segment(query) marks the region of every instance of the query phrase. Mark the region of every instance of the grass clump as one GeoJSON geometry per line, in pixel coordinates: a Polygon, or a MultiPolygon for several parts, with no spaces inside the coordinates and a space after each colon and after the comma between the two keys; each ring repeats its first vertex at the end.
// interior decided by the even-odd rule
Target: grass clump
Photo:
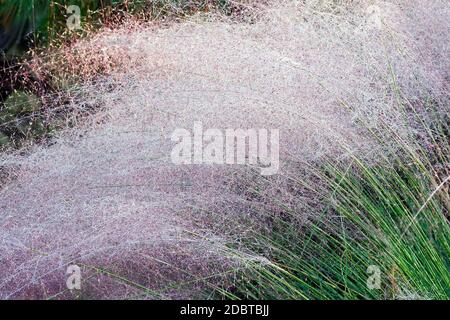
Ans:
{"type": "Polygon", "coordinates": [[[305,7],[299,2],[278,3],[260,12],[258,21],[246,25],[215,14],[191,17],[184,23],[170,25],[130,26],[102,32],[68,48],[70,59],[36,62],[35,73],[62,70],[62,61],[68,63],[66,71],[51,83],[71,88],[74,73],[78,82],[63,109],[45,108],[51,115],[72,127],[57,134],[50,147],[41,144],[29,151],[3,155],[0,171],[4,185],[1,195],[2,208],[0,242],[5,263],[0,266],[0,298],[195,298],[209,285],[219,297],[265,299],[448,298],[448,133],[447,54],[442,49],[447,4],[440,0],[424,3],[416,0],[403,6],[384,1],[380,4],[381,26],[364,13],[372,1],[358,1],[362,8],[343,6],[305,7]],[[171,134],[175,128],[191,128],[194,121],[202,121],[205,128],[280,128],[280,174],[270,177],[255,176],[251,168],[239,166],[176,166],[170,160],[171,134]],[[66,266],[74,264],[83,267],[82,291],[72,297],[66,286],[66,266]],[[97,109],[88,118],[80,116],[97,109]],[[379,269],[380,285],[375,278],[379,269]]]}
{"type": "Polygon", "coordinates": [[[327,207],[321,216],[308,225],[299,227],[280,217],[273,222],[272,230],[263,234],[254,233],[246,239],[245,249],[269,259],[263,263],[256,261],[247,262],[247,266],[230,288],[218,290],[226,298],[277,299],[448,299],[450,295],[450,229],[448,217],[448,189],[450,177],[446,166],[450,152],[447,130],[441,118],[436,124],[417,121],[425,126],[421,131],[430,133],[426,139],[434,142],[431,147],[419,139],[412,141],[401,139],[388,125],[370,133],[392,151],[385,151],[375,163],[352,154],[347,161],[326,160],[317,167],[310,167],[317,179],[325,182],[329,191],[327,207]]]}

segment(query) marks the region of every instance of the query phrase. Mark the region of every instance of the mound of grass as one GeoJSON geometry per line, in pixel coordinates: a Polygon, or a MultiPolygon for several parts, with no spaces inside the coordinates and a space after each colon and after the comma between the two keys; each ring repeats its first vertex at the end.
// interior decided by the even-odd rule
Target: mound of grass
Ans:
{"type": "MultiPolygon", "coordinates": [[[[441,0],[424,3],[416,0],[403,6],[384,1],[380,9],[387,25],[380,27],[363,13],[370,1],[361,1],[361,8],[343,6],[307,7],[289,2],[268,7],[254,24],[239,24],[223,16],[203,15],[166,27],[107,29],[95,39],[81,43],[72,65],[80,68],[79,60],[96,75],[95,61],[83,57],[97,57],[101,67],[113,57],[125,63],[113,73],[78,87],[68,107],[75,114],[84,114],[97,105],[102,112],[76,122],[59,136],[50,149],[40,145],[30,151],[2,155],[1,169],[6,188],[2,190],[1,250],[7,263],[1,264],[0,298],[166,298],[193,297],[208,284],[223,298],[327,299],[388,298],[446,298],[448,294],[448,183],[448,93],[448,56],[441,46],[447,38],[445,31],[448,4],[441,0]],[[210,128],[281,128],[280,174],[270,178],[253,175],[252,167],[175,166],[170,160],[171,134],[175,128],[190,128],[194,121],[203,121],[210,128]],[[75,263],[84,268],[81,294],[69,295],[66,286],[66,267],[75,263]]],[[[76,116],[62,116],[65,123],[76,116]]]]}
{"type": "MultiPolygon", "coordinates": [[[[310,168],[318,179],[326,182],[330,189],[328,206],[321,217],[309,225],[300,229],[281,217],[275,220],[270,231],[263,234],[255,233],[245,240],[245,247],[255,255],[263,255],[269,260],[247,262],[247,267],[235,278],[232,286],[217,291],[223,296],[234,299],[450,299],[450,236],[448,190],[450,178],[448,168],[450,149],[444,119],[436,125],[428,124],[421,130],[429,133],[429,139],[435,143],[430,150],[422,140],[407,141],[399,138],[393,142],[387,137],[395,134],[388,126],[371,133],[378,139],[385,139],[385,144],[398,146],[395,153],[385,152],[375,165],[354,155],[345,163],[328,160],[317,168],[310,168]]],[[[239,255],[238,251],[231,250],[232,254],[239,255]]]]}

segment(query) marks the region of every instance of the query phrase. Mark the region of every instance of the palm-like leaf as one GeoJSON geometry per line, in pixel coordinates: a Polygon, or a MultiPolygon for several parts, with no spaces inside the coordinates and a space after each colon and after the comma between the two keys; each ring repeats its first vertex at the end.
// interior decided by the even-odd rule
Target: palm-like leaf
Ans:
{"type": "Polygon", "coordinates": [[[89,10],[94,11],[104,7],[124,2],[120,0],[61,0],[57,1],[47,0],[0,0],[0,51],[6,52],[20,43],[29,35],[35,35],[37,31],[45,38],[50,35],[47,32],[52,31],[51,33],[60,26],[65,25],[65,7],[72,4],[80,6],[83,15],[89,10]]]}
{"type": "Polygon", "coordinates": [[[0,51],[7,51],[12,47],[19,43],[28,35],[34,32],[38,28],[48,15],[49,1],[47,0],[0,0],[0,51]]]}

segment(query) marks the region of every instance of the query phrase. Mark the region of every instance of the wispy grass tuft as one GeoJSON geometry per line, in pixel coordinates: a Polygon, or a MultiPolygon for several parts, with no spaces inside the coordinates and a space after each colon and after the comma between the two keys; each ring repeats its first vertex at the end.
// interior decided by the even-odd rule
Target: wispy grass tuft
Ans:
{"type": "MultiPolygon", "coordinates": [[[[40,144],[24,150],[2,153],[0,157],[0,298],[74,298],[66,286],[66,267],[72,264],[82,265],[83,283],[75,298],[194,298],[208,287],[206,297],[247,298],[308,299],[407,298],[448,298],[449,235],[448,216],[448,62],[448,3],[443,0],[337,1],[279,2],[252,11],[250,24],[216,13],[190,15],[179,23],[126,23],[120,28],[103,30],[45,56],[37,55],[31,69],[44,78],[48,75],[58,89],[72,89],[61,109],[52,107],[59,97],[48,94],[38,110],[14,109],[21,119],[33,116],[62,121],[48,145],[40,144]],[[172,131],[178,128],[190,128],[198,120],[207,128],[280,128],[280,174],[265,178],[244,166],[177,166],[170,161],[172,131]],[[378,268],[381,273],[380,289],[370,289],[367,282],[378,268]],[[376,2],[379,18],[366,10],[376,2]]],[[[19,95],[14,99],[28,101],[31,96],[19,95]]]]}
{"type": "MultiPolygon", "coordinates": [[[[319,180],[325,181],[329,189],[328,206],[324,211],[323,215],[307,226],[299,228],[282,218],[277,219],[273,224],[272,230],[264,234],[252,233],[245,241],[245,247],[256,255],[264,251],[268,262],[250,261],[245,271],[235,278],[233,285],[218,292],[227,298],[274,299],[448,299],[450,295],[450,231],[448,209],[448,190],[450,179],[448,168],[440,165],[449,163],[448,132],[445,125],[445,117],[427,124],[416,114],[415,120],[425,126],[421,131],[430,134],[424,139],[435,142],[427,147],[424,140],[405,140],[397,136],[388,125],[371,132],[374,138],[389,146],[389,150],[396,146],[395,152],[385,152],[376,163],[371,163],[352,154],[347,161],[327,160],[318,167],[310,168],[319,180]],[[375,270],[380,270],[380,284],[374,287],[372,282],[375,270]]],[[[239,254],[231,249],[232,254],[239,254]]]]}

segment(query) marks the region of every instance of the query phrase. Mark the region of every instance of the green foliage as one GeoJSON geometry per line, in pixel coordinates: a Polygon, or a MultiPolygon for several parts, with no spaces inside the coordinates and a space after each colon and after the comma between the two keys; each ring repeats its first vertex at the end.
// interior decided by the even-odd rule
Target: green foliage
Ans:
{"type": "Polygon", "coordinates": [[[33,94],[21,91],[14,91],[6,100],[3,107],[0,111],[0,140],[5,144],[11,141],[17,142],[24,138],[38,138],[44,135],[47,131],[44,125],[44,122],[39,112],[42,106],[40,99],[33,94]]]}
{"type": "Polygon", "coordinates": [[[26,0],[22,1],[6,0],[0,0],[0,51],[15,54],[18,49],[23,43],[26,37],[29,37],[44,24],[48,17],[49,2],[46,0],[26,0]]]}
{"type": "Polygon", "coordinates": [[[53,38],[65,30],[68,15],[66,11],[67,6],[72,5],[76,5],[80,7],[81,11],[81,16],[94,21],[99,18],[97,11],[109,7],[115,6],[124,2],[121,0],[95,0],[91,1],[79,0],[61,0],[57,1],[45,0],[26,0],[22,1],[10,0],[0,0],[0,50],[13,55],[19,54],[24,41],[39,41],[44,43],[53,38]]]}
{"type": "Polygon", "coordinates": [[[38,110],[41,106],[39,98],[32,94],[21,91],[14,91],[7,99],[4,103],[4,107],[0,113],[2,115],[8,116],[9,115],[13,115],[15,116],[32,112],[38,110]]]}
{"type": "Polygon", "coordinates": [[[79,6],[82,22],[89,23],[89,27],[99,27],[110,20],[124,15],[124,13],[132,15],[140,15],[150,18],[158,18],[170,15],[185,14],[191,14],[198,11],[204,11],[214,7],[224,12],[230,12],[230,3],[226,0],[157,0],[153,1],[143,0],[136,0],[132,1],[122,0],[25,0],[21,1],[13,0],[0,0],[0,52],[3,51],[9,55],[20,55],[26,50],[27,42],[34,42],[45,44],[67,32],[66,24],[68,16],[67,7],[71,5],[79,6]]]}
{"type": "Polygon", "coordinates": [[[335,167],[330,168],[334,178],[337,205],[333,209],[340,218],[331,224],[319,222],[300,232],[281,220],[277,222],[278,231],[269,235],[255,235],[254,242],[271,252],[270,263],[266,264],[255,262],[250,265],[237,281],[233,290],[220,292],[230,298],[273,299],[380,299],[401,298],[448,299],[450,295],[449,259],[450,255],[450,229],[444,213],[444,203],[438,197],[431,199],[419,213],[420,205],[424,203],[424,196],[433,192],[413,170],[404,167],[401,171],[384,168],[372,168],[362,165],[360,174],[349,174],[335,167]],[[369,266],[375,266],[381,270],[381,285],[379,289],[374,289],[367,286],[369,266]]]}
{"type": "MultiPolygon", "coordinates": [[[[330,160],[326,164],[314,169],[316,176],[329,185],[330,193],[328,207],[320,218],[300,230],[281,217],[276,220],[271,231],[266,234],[254,234],[246,239],[247,247],[256,254],[267,256],[268,262],[251,261],[244,272],[240,273],[230,289],[219,289],[220,296],[235,299],[246,298],[257,299],[450,299],[450,228],[448,218],[448,172],[439,172],[436,159],[448,164],[450,152],[448,133],[443,125],[445,118],[435,123],[426,125],[432,141],[437,142],[439,147],[431,149],[425,148],[422,140],[406,141],[399,137],[393,143],[398,147],[396,152],[385,152],[376,164],[354,156],[346,164],[330,160]],[[371,272],[370,265],[380,269],[380,288],[374,288],[367,285],[371,272]]],[[[381,138],[382,132],[387,145],[393,142],[387,137],[396,134],[386,127],[377,132],[372,132],[376,138],[381,138]]]]}
{"type": "Polygon", "coordinates": [[[0,149],[1,149],[7,146],[10,142],[9,137],[5,134],[1,132],[0,133],[0,149]]]}

